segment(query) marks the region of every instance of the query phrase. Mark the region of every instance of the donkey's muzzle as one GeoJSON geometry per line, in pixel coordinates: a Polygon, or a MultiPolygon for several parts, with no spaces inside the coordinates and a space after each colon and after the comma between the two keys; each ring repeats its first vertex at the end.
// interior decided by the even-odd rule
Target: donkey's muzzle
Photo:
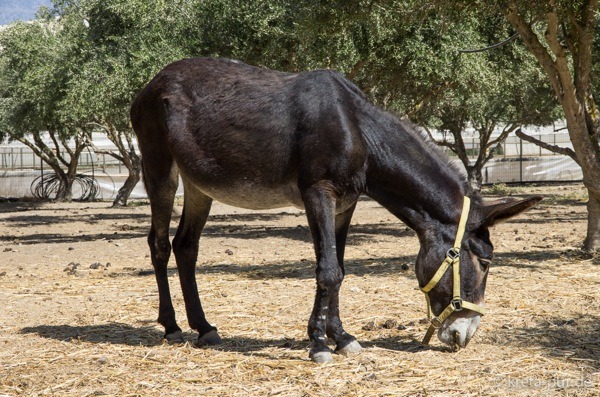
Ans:
{"type": "Polygon", "coordinates": [[[459,313],[455,312],[442,324],[438,331],[438,337],[440,341],[452,347],[458,346],[458,347],[462,348],[466,347],[476,331],[481,319],[481,315],[475,312],[467,311],[463,311],[459,313]]]}

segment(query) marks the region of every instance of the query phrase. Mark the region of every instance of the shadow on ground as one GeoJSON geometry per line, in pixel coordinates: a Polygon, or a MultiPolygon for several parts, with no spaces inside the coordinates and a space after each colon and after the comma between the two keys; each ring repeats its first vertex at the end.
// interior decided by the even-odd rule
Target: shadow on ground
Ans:
{"type": "MultiPolygon", "coordinates": [[[[79,210],[72,210],[66,215],[19,215],[6,218],[4,222],[22,233],[33,226],[52,225],[68,223],[73,225],[73,233],[57,233],[53,232],[0,236],[0,241],[9,241],[22,244],[31,245],[41,243],[73,243],[106,239],[119,240],[138,238],[144,238],[148,235],[150,224],[150,217],[146,214],[118,213],[114,212],[98,215],[79,214],[79,210]],[[108,223],[104,232],[100,233],[90,233],[86,231],[86,225],[92,225],[100,222],[108,223]]],[[[311,235],[305,217],[283,212],[275,214],[253,213],[210,216],[207,225],[203,231],[204,238],[228,238],[250,240],[257,240],[274,237],[312,244],[311,235]],[[284,217],[297,219],[297,226],[273,226],[274,223],[284,217]]],[[[351,226],[347,244],[359,244],[372,241],[373,236],[410,237],[416,234],[398,221],[389,223],[356,224],[351,226]]],[[[171,223],[170,237],[174,237],[177,227],[177,219],[171,223]]]]}
{"type": "Polygon", "coordinates": [[[64,325],[44,325],[22,328],[21,334],[35,334],[41,337],[51,339],[62,341],[81,341],[95,343],[105,343],[136,346],[140,345],[149,346],[153,346],[162,344],[162,338],[163,334],[155,326],[133,327],[131,325],[120,323],[107,323],[109,324],[78,326],[64,325]]]}
{"type": "MultiPolygon", "coordinates": [[[[311,257],[306,259],[289,261],[289,260],[274,261],[252,264],[226,263],[206,264],[197,264],[196,273],[199,278],[208,274],[232,274],[250,279],[262,280],[277,279],[313,279],[315,275],[315,259],[311,257]]],[[[415,279],[414,267],[416,259],[414,254],[394,257],[378,257],[354,260],[349,257],[345,262],[346,274],[361,276],[378,276],[401,275],[411,279],[415,279]]],[[[493,267],[513,267],[526,270],[542,270],[546,268],[542,265],[546,261],[564,258],[565,254],[559,250],[551,251],[542,251],[521,252],[509,253],[501,253],[496,256],[493,267]]],[[[125,272],[111,274],[112,277],[147,276],[154,276],[154,270],[150,267],[142,270],[134,268],[125,272]]],[[[169,277],[177,274],[177,269],[172,266],[168,270],[169,277]]],[[[577,253],[572,253],[571,260],[577,260],[577,253]]]]}
{"type": "MultiPolygon", "coordinates": [[[[214,274],[233,274],[237,276],[255,280],[284,279],[315,279],[315,260],[311,258],[310,260],[268,262],[253,264],[222,263],[216,264],[198,264],[196,268],[196,274],[199,280],[203,275],[214,274]]],[[[345,261],[346,274],[350,274],[358,276],[378,276],[401,275],[414,280],[414,265],[416,258],[413,254],[408,256],[373,258],[358,260],[349,260],[345,261]]],[[[114,272],[109,275],[113,277],[154,276],[154,271],[151,267],[146,269],[131,268],[123,272],[114,272]]],[[[172,276],[177,274],[177,269],[169,266],[168,275],[172,276]]]]}

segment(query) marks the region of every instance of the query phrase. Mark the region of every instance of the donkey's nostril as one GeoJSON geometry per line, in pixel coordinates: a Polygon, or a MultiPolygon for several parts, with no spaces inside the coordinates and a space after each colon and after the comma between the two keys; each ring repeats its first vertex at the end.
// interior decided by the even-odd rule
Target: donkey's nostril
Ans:
{"type": "Polygon", "coordinates": [[[461,347],[460,342],[460,333],[457,331],[456,330],[453,334],[453,350],[456,351],[460,350],[461,347]]]}

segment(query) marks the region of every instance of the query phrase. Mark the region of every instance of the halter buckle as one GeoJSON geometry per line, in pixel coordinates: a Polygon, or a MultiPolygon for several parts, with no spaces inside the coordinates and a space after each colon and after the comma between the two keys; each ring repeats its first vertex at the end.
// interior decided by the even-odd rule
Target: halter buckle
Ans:
{"type": "Polygon", "coordinates": [[[462,311],[463,309],[462,299],[460,298],[454,298],[450,303],[454,311],[462,311]]]}
{"type": "Polygon", "coordinates": [[[460,253],[459,249],[453,247],[449,249],[446,254],[446,257],[452,261],[454,261],[459,258],[460,254],[460,253]]]}

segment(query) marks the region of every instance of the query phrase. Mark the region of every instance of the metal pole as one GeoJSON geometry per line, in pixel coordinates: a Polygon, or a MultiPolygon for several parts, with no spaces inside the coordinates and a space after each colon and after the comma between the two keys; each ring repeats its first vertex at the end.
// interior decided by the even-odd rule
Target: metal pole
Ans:
{"type": "Polygon", "coordinates": [[[523,141],[520,137],[520,151],[519,155],[520,171],[520,182],[523,182],[523,141]]]}
{"type": "Polygon", "coordinates": [[[41,167],[41,191],[44,192],[44,172],[43,161],[42,157],[40,157],[41,167]]]}

